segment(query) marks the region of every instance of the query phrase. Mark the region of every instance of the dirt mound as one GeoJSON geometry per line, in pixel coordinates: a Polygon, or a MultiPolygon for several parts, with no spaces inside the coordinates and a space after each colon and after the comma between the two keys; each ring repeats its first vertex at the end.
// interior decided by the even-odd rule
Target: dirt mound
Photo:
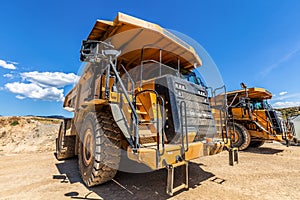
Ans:
{"type": "Polygon", "coordinates": [[[36,152],[55,151],[55,138],[56,138],[61,120],[36,117],[0,117],[0,153],[5,153],[36,152]]]}

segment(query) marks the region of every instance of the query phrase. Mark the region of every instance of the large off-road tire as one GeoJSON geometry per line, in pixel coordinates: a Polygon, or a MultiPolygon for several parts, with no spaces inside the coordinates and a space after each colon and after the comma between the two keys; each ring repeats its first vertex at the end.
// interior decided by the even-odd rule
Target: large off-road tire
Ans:
{"type": "Polygon", "coordinates": [[[58,136],[56,139],[56,152],[55,152],[57,160],[63,160],[69,158],[71,158],[75,156],[75,152],[76,136],[74,135],[66,135],[66,131],[71,128],[70,127],[71,123],[71,119],[65,119],[61,122],[60,126],[58,136]]]}
{"type": "Polygon", "coordinates": [[[83,182],[89,187],[103,183],[109,181],[114,178],[117,172],[119,166],[121,154],[121,132],[114,120],[112,115],[110,109],[106,107],[101,110],[99,113],[91,112],[86,115],[81,128],[80,134],[78,162],[81,175],[83,182]]]}
{"type": "Polygon", "coordinates": [[[237,123],[229,123],[229,131],[231,135],[232,143],[233,147],[237,147],[239,150],[243,150],[247,148],[249,146],[251,139],[251,137],[248,131],[244,126],[237,123]]]}
{"type": "Polygon", "coordinates": [[[255,148],[257,148],[263,145],[265,142],[266,141],[263,140],[259,141],[251,141],[249,146],[255,148]]]}
{"type": "Polygon", "coordinates": [[[300,142],[300,140],[296,139],[298,138],[293,138],[293,141],[295,145],[298,145],[300,142]]]}

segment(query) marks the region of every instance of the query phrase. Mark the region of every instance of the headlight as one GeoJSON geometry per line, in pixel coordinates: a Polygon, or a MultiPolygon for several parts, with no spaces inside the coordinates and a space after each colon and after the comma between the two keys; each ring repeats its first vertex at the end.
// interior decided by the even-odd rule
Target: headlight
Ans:
{"type": "Polygon", "coordinates": [[[186,88],[186,86],[182,84],[176,83],[175,82],[175,87],[179,89],[185,90],[186,88]]]}
{"type": "Polygon", "coordinates": [[[206,93],[204,91],[198,90],[198,94],[204,96],[206,96],[206,93]]]}

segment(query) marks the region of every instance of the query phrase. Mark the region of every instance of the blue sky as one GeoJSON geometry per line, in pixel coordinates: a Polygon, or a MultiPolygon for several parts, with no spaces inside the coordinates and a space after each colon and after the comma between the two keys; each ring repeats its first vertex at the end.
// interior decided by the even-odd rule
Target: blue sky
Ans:
{"type": "Polygon", "coordinates": [[[159,0],[147,1],[137,0],[109,1],[93,0],[87,1],[69,0],[55,1],[12,0],[0,2],[0,27],[0,115],[69,115],[62,108],[63,96],[71,89],[80,65],[79,56],[81,41],[86,38],[97,19],[113,20],[119,11],[149,21],[159,24],[163,27],[181,32],[191,37],[204,47],[216,64],[226,85],[228,90],[239,89],[240,82],[244,82],[250,87],[265,87],[274,94],[273,100],[269,101],[276,107],[300,105],[300,65],[300,2],[296,0],[281,1],[277,0],[243,0],[179,1],[159,0]]]}

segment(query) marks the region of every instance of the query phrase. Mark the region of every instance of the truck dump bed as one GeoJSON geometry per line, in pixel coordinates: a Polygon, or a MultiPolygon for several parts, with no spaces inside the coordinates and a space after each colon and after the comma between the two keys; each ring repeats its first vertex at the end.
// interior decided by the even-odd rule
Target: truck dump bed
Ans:
{"type": "Polygon", "coordinates": [[[109,41],[117,49],[122,51],[122,55],[118,58],[129,65],[135,66],[140,63],[140,59],[135,58],[140,58],[142,47],[149,45],[153,46],[152,52],[148,52],[144,57],[143,60],[152,59],[154,54],[158,53],[159,49],[164,49],[165,51],[172,52],[172,54],[166,55],[163,56],[165,61],[172,62],[177,63],[177,56],[180,56],[180,65],[189,71],[201,65],[201,60],[193,47],[188,44],[170,32],[156,24],[139,19],[133,17],[119,12],[117,16],[113,21],[97,20],[87,39],[90,40],[109,41]]]}

